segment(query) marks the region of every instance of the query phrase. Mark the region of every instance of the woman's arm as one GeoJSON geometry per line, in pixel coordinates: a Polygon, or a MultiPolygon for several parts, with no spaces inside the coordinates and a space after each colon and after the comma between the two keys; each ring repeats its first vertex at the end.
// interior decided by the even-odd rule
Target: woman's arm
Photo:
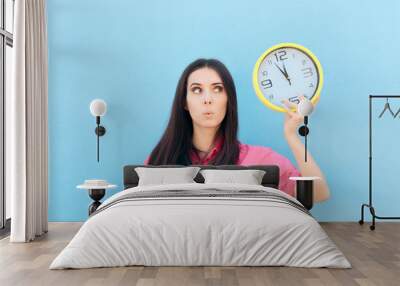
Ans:
{"type": "MultiPolygon", "coordinates": [[[[304,161],[304,146],[297,134],[298,126],[304,121],[304,117],[296,111],[292,111],[287,107],[288,112],[285,113],[284,130],[284,134],[289,146],[290,147],[295,158],[300,172],[302,176],[317,176],[321,178],[320,180],[314,180],[314,202],[318,202],[326,200],[330,197],[330,191],[328,186],[324,175],[308,150],[307,153],[307,162],[304,161]]],[[[285,100],[285,105],[293,107],[294,105],[285,100]]]]}

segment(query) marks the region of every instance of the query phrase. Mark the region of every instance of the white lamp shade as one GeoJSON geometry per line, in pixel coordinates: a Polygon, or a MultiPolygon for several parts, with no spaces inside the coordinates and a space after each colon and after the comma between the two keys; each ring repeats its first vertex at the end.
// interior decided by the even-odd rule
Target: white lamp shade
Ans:
{"type": "Polygon", "coordinates": [[[90,104],[90,111],[93,116],[104,116],[107,110],[107,106],[105,101],[101,99],[94,99],[90,104]]]}
{"type": "Polygon", "coordinates": [[[309,99],[305,98],[299,101],[297,108],[298,113],[302,115],[303,116],[307,116],[313,112],[314,107],[312,103],[309,99]]]}

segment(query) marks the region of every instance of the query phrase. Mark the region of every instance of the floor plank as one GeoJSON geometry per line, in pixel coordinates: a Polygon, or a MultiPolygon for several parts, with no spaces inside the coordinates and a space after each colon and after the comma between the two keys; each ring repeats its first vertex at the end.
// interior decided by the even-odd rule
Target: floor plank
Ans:
{"type": "Polygon", "coordinates": [[[49,232],[45,235],[30,243],[9,243],[9,238],[0,239],[0,286],[35,285],[125,285],[148,286],[178,286],[182,285],[205,286],[225,285],[230,286],[298,285],[313,286],[320,285],[373,286],[383,286],[400,285],[400,223],[394,222],[379,222],[375,231],[370,231],[367,224],[362,226],[355,223],[320,223],[328,235],[344,253],[352,265],[353,269],[313,269],[289,267],[142,267],[144,266],[52,271],[48,269],[51,262],[67,244],[79,229],[83,223],[49,223],[49,232]]]}

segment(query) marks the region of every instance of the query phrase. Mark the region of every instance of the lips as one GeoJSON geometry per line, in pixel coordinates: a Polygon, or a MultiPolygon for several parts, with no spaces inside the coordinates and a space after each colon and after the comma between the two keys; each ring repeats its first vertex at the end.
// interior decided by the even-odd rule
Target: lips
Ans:
{"type": "Polygon", "coordinates": [[[207,115],[208,116],[213,114],[213,112],[203,112],[203,115],[207,115]]]}

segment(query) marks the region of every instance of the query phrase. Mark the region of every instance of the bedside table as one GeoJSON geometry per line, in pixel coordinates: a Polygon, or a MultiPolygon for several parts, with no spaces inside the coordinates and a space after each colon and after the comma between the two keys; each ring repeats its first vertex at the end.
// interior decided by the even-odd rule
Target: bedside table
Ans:
{"type": "Polygon", "coordinates": [[[77,186],[78,189],[87,189],[89,197],[93,200],[93,203],[89,205],[88,211],[89,217],[101,204],[100,200],[104,197],[106,190],[106,189],[115,188],[118,186],[116,185],[110,184],[103,180],[85,180],[85,183],[77,186]]]}

